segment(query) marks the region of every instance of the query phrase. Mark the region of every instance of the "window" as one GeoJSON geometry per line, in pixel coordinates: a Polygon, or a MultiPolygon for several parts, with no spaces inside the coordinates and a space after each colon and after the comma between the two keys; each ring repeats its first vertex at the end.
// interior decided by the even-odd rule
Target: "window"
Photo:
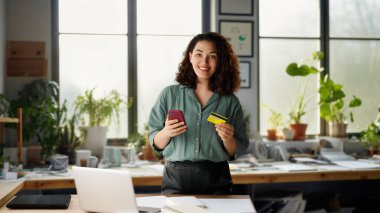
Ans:
{"type": "MultiPolygon", "coordinates": [[[[97,95],[101,96],[114,89],[127,96],[129,87],[135,88],[137,92],[134,105],[138,105],[138,120],[140,131],[147,120],[150,110],[162,88],[168,85],[173,84],[178,65],[188,42],[195,35],[202,32],[202,0],[73,0],[57,1],[58,12],[59,68],[60,98],[62,103],[66,98],[70,107],[76,97],[88,89],[96,88],[97,95]],[[137,45],[136,56],[133,60],[128,61],[128,55],[133,45],[137,45]],[[128,26],[137,26],[137,35],[128,32],[128,26]],[[137,77],[137,82],[127,79],[132,71],[137,77]],[[134,14],[127,14],[131,9],[131,5],[136,5],[137,9],[134,14]],[[137,67],[137,70],[128,70],[130,67],[137,67]],[[130,64],[137,64],[137,66],[130,66],[130,64]]],[[[116,129],[114,123],[109,129],[108,138],[125,138],[128,134],[128,127],[137,125],[134,123],[128,123],[127,112],[121,116],[120,130],[116,129]]]]}
{"type": "MultiPolygon", "coordinates": [[[[342,84],[346,95],[345,105],[347,116],[349,112],[348,101],[355,95],[362,99],[362,106],[352,110],[355,120],[353,124],[348,125],[348,133],[358,133],[375,118],[380,101],[380,87],[378,83],[380,79],[379,69],[380,65],[380,27],[376,22],[379,18],[380,2],[373,0],[336,0],[332,1],[324,0],[320,1],[316,0],[309,1],[297,0],[264,0],[259,2],[260,17],[259,42],[259,79],[260,103],[264,103],[287,116],[291,105],[294,91],[298,88],[297,82],[285,74],[285,68],[291,62],[297,62],[301,59],[309,57],[312,52],[323,49],[326,57],[325,65],[326,71],[336,83],[342,84]],[[321,18],[320,14],[328,14],[328,17],[321,18]]],[[[319,134],[325,132],[319,126],[320,122],[318,106],[318,77],[309,81],[309,92],[312,99],[309,104],[313,107],[305,114],[304,122],[309,124],[307,134],[319,134]]],[[[260,133],[265,135],[267,118],[269,114],[260,104],[260,133]]]]}
{"type": "Polygon", "coordinates": [[[373,0],[354,0],[350,1],[338,0],[330,1],[330,75],[336,82],[342,84],[346,93],[346,107],[348,101],[354,95],[362,99],[362,106],[357,109],[352,110],[355,120],[353,125],[348,125],[348,132],[358,132],[364,129],[370,122],[376,118],[378,107],[380,103],[380,75],[379,71],[380,63],[380,26],[376,23],[380,18],[379,9],[380,11],[380,2],[373,0]]]}
{"type": "Polygon", "coordinates": [[[189,41],[197,34],[202,31],[202,0],[164,0],[160,1],[154,0],[137,0],[137,39],[138,53],[137,57],[138,75],[138,121],[140,130],[147,123],[148,117],[151,109],[162,89],[167,86],[175,83],[175,75],[178,69],[178,66],[189,41]],[[183,8],[181,9],[173,9],[175,8],[183,8]]]}
{"type": "MultiPolygon", "coordinates": [[[[319,0],[302,1],[304,0],[290,0],[286,1],[278,0],[266,0],[259,2],[260,17],[259,18],[259,74],[260,118],[260,134],[266,135],[266,125],[269,112],[263,108],[263,104],[283,114],[285,119],[288,119],[288,115],[295,101],[297,94],[301,82],[299,78],[290,77],[285,72],[287,65],[293,62],[298,62],[311,56],[312,52],[320,50],[320,35],[319,24],[320,26],[319,4],[319,0]]],[[[318,99],[317,93],[319,76],[308,76],[306,97],[309,101],[306,108],[306,113],[302,120],[303,122],[308,124],[307,130],[307,134],[315,134],[319,133],[319,112],[316,106],[318,99]]]]}
{"type": "MultiPolygon", "coordinates": [[[[78,95],[83,94],[85,90],[96,87],[95,95],[102,96],[109,92],[110,90],[115,89],[126,96],[128,83],[127,74],[127,22],[128,18],[127,9],[127,1],[123,0],[66,0],[64,1],[59,1],[59,65],[60,101],[68,100],[68,106],[72,106],[73,102],[78,95]]],[[[111,125],[108,137],[115,137],[126,136],[127,132],[127,122],[126,113],[121,115],[120,129],[116,131],[115,124],[111,125]]]]}

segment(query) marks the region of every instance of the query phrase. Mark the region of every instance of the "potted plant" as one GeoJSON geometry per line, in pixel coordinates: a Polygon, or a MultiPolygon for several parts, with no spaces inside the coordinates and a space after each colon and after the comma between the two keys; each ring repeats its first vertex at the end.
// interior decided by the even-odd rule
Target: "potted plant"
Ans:
{"type": "Polygon", "coordinates": [[[367,148],[368,148],[368,152],[371,156],[378,153],[378,150],[380,142],[380,127],[373,122],[369,124],[365,130],[361,131],[360,136],[360,141],[366,144],[367,148]]]}
{"type": "Polygon", "coordinates": [[[283,115],[275,110],[270,108],[266,105],[264,105],[264,109],[266,109],[268,110],[270,114],[267,120],[268,127],[267,130],[267,139],[270,140],[277,140],[277,132],[279,129],[283,124],[283,115]]]}
{"type": "Polygon", "coordinates": [[[148,138],[149,130],[148,132],[148,127],[145,123],[144,128],[144,133],[135,132],[129,135],[127,139],[127,146],[133,146],[138,154],[139,159],[141,160],[156,161],[158,158],[158,154],[160,153],[155,152],[152,146],[149,142],[148,138]]]}
{"type": "Polygon", "coordinates": [[[72,115],[70,119],[67,119],[67,113],[66,100],[65,100],[62,106],[63,118],[63,120],[58,133],[59,135],[59,139],[56,149],[57,147],[57,153],[65,155],[67,155],[69,160],[69,164],[75,164],[75,149],[76,149],[81,145],[81,141],[79,136],[77,135],[76,130],[77,130],[76,125],[77,121],[76,120],[76,114],[72,115]]]}
{"type": "Polygon", "coordinates": [[[43,161],[47,161],[51,155],[55,154],[56,144],[57,146],[59,128],[62,116],[61,108],[58,101],[59,87],[57,83],[53,81],[49,81],[45,79],[39,79],[25,85],[19,93],[19,98],[11,101],[11,116],[15,116],[18,108],[23,108],[23,140],[30,143],[34,141],[38,142],[41,147],[41,151],[40,156],[43,161]]]}
{"type": "MultiPolygon", "coordinates": [[[[320,117],[327,121],[329,126],[329,136],[338,137],[345,137],[347,128],[348,122],[344,100],[346,96],[343,90],[343,85],[337,84],[326,74],[320,81],[320,87],[319,89],[320,99],[319,103],[320,107],[320,117]]],[[[349,101],[348,108],[355,108],[361,106],[361,99],[355,96],[349,101]]],[[[351,122],[354,122],[353,113],[350,111],[349,116],[351,122]]]]}
{"type": "Polygon", "coordinates": [[[307,81],[306,77],[312,74],[316,74],[320,73],[323,69],[318,64],[319,61],[323,59],[324,55],[322,52],[318,51],[317,52],[313,52],[311,57],[307,59],[304,63],[296,63],[294,62],[289,64],[286,69],[286,72],[289,76],[301,78],[301,85],[298,91],[296,96],[296,100],[293,104],[289,115],[291,123],[290,125],[294,132],[294,140],[303,140],[306,138],[306,134],[307,124],[303,123],[301,119],[306,113],[307,108],[308,104],[311,100],[306,98],[305,95],[307,91],[307,81]]]}
{"type": "Polygon", "coordinates": [[[10,108],[10,103],[8,99],[4,96],[5,95],[0,93],[0,117],[8,117],[9,112],[10,108]]]}
{"type": "Polygon", "coordinates": [[[106,144],[106,136],[108,126],[114,118],[117,122],[119,124],[120,113],[130,107],[132,103],[131,100],[127,100],[120,94],[115,90],[111,91],[103,97],[97,99],[94,95],[95,88],[85,91],[83,95],[79,95],[74,102],[75,113],[76,113],[85,131],[84,142],[84,147],[91,150],[93,155],[102,156],[103,152],[103,148],[106,144]]]}
{"type": "Polygon", "coordinates": [[[282,129],[282,135],[284,140],[289,141],[294,139],[294,132],[292,128],[290,126],[289,121],[285,121],[283,126],[285,126],[282,129]]]}

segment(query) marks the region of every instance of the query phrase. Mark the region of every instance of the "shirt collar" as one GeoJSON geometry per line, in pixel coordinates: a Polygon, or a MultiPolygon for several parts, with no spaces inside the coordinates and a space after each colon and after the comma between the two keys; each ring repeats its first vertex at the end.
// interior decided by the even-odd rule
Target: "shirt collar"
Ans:
{"type": "MultiPolygon", "coordinates": [[[[194,90],[194,89],[187,86],[181,85],[180,86],[181,89],[186,89],[187,91],[188,96],[198,103],[199,103],[195,95],[194,90]]],[[[217,93],[216,94],[214,91],[212,95],[203,108],[204,108],[211,104],[219,99],[220,95],[217,93]]]]}

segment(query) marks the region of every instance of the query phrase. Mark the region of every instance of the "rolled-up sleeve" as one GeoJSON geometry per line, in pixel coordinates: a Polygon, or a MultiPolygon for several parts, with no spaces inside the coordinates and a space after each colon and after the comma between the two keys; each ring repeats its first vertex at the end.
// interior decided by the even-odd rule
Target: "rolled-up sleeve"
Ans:
{"type": "Polygon", "coordinates": [[[154,138],[157,133],[164,128],[167,113],[166,110],[167,109],[166,104],[166,99],[165,97],[167,93],[168,92],[164,89],[160,94],[150,113],[148,122],[149,132],[149,141],[154,149],[156,151],[160,152],[164,149],[160,149],[154,145],[154,138]]]}

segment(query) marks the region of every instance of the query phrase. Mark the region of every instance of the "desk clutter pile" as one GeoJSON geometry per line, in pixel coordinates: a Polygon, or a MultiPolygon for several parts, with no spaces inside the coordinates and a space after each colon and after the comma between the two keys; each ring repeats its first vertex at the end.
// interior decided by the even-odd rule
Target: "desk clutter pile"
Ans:
{"type": "Polygon", "coordinates": [[[325,137],[321,137],[317,139],[311,139],[304,141],[280,142],[264,141],[260,139],[250,141],[250,145],[247,150],[247,154],[230,163],[230,170],[237,172],[241,172],[263,170],[281,170],[290,172],[305,171],[336,171],[370,169],[380,169],[380,155],[368,155],[367,150],[362,143],[349,141],[348,139],[325,137]]]}
{"type": "Polygon", "coordinates": [[[254,204],[256,209],[258,213],[290,213],[288,212],[297,213],[325,213],[329,212],[344,213],[352,213],[357,209],[354,207],[343,207],[340,203],[338,194],[331,193],[317,194],[318,193],[305,195],[301,192],[284,192],[272,192],[271,195],[258,197],[254,199],[254,204]]]}

